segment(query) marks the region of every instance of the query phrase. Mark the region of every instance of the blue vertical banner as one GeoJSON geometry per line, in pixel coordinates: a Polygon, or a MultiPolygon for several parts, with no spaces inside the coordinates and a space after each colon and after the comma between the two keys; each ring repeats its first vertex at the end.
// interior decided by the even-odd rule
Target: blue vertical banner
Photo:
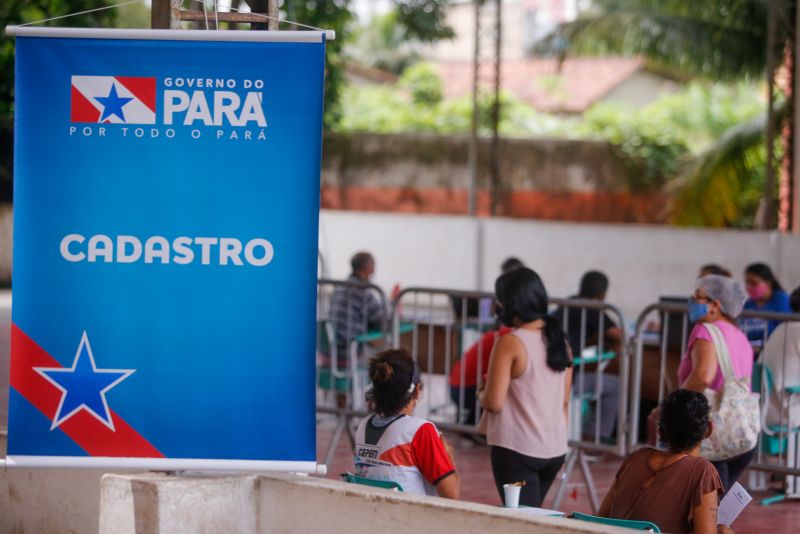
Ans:
{"type": "Polygon", "coordinates": [[[316,467],[315,402],[315,314],[325,32],[238,32],[25,29],[16,29],[14,242],[11,376],[8,465],[176,469],[235,469],[313,471],[316,467]]]}

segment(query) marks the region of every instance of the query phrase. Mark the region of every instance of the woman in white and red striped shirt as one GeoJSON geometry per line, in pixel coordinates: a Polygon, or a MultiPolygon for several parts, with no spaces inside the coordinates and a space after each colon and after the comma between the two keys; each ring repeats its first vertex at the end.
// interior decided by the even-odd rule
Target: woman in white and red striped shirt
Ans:
{"type": "Polygon", "coordinates": [[[383,351],[370,361],[369,375],[373,385],[368,395],[375,413],[361,421],[357,429],[354,462],[357,475],[371,479],[398,482],[402,487],[404,492],[458,499],[461,480],[455,469],[452,457],[452,450],[432,422],[412,415],[422,390],[419,368],[405,349],[383,351]]]}

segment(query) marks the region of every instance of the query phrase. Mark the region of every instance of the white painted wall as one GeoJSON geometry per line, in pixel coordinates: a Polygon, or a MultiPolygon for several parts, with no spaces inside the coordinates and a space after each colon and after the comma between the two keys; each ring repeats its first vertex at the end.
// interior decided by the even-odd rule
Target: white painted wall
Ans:
{"type": "Polygon", "coordinates": [[[745,266],[754,261],[764,261],[772,265],[783,284],[790,289],[800,285],[800,236],[784,236],[776,233],[729,230],[712,230],[640,225],[624,225],[552,222],[512,219],[474,219],[458,216],[430,216],[334,211],[326,210],[321,215],[320,246],[330,278],[343,278],[349,273],[349,257],[358,250],[370,250],[377,259],[375,282],[389,292],[394,284],[492,290],[501,262],[508,256],[517,256],[541,275],[552,297],[565,297],[577,292],[580,277],[588,269],[600,269],[607,273],[611,281],[608,300],[621,308],[631,322],[643,307],[664,295],[689,295],[699,268],[703,263],[716,262],[728,268],[740,279],[745,266]]]}
{"type": "Polygon", "coordinates": [[[323,210],[320,215],[320,230],[319,249],[325,261],[326,277],[339,279],[346,278],[350,271],[350,257],[360,250],[370,251],[376,259],[376,271],[374,282],[384,288],[388,295],[395,282],[405,286],[422,284],[443,287],[473,289],[478,281],[477,249],[478,227],[475,219],[462,216],[406,215],[392,215],[342,211],[323,210]]]}

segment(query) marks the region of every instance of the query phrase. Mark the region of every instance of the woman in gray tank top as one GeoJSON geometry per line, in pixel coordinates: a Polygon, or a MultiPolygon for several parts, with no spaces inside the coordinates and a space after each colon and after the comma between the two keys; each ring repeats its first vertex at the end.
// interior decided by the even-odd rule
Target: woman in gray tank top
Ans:
{"type": "Polygon", "coordinates": [[[515,330],[500,338],[491,356],[487,381],[479,393],[479,400],[485,412],[483,422],[491,452],[491,461],[495,482],[502,499],[504,495],[503,484],[525,481],[520,497],[520,504],[539,507],[556,475],[563,464],[567,450],[567,423],[572,371],[572,358],[562,327],[558,320],[548,314],[548,299],[546,290],[539,276],[529,268],[518,268],[499,277],[495,285],[497,315],[503,324],[515,330]]]}

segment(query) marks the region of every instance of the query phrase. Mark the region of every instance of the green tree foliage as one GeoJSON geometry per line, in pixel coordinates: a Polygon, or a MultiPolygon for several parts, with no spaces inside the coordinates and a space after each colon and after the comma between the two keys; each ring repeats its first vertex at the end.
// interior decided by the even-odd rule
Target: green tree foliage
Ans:
{"type": "MultiPolygon", "coordinates": [[[[684,90],[664,97],[638,110],[612,104],[597,104],[580,117],[561,117],[537,112],[527,104],[507,94],[502,94],[500,133],[508,137],[556,137],[605,139],[615,145],[621,156],[630,164],[637,179],[629,185],[634,190],[650,190],[668,187],[680,190],[697,165],[734,126],[754,120],[756,125],[765,108],[762,91],[758,85],[744,83],[723,85],[692,81],[684,90]]],[[[425,63],[407,68],[395,86],[348,86],[343,93],[343,117],[337,129],[349,131],[467,134],[471,127],[472,107],[470,95],[445,101],[436,97],[440,82],[433,68],[425,63]]],[[[758,167],[758,152],[747,155],[747,172],[737,176],[731,184],[739,194],[724,201],[727,207],[724,217],[708,220],[703,224],[745,226],[752,224],[765,171],[758,167]]],[[[487,93],[479,96],[479,130],[482,135],[490,135],[491,96],[487,93]]],[[[714,202],[694,204],[689,199],[699,197],[684,197],[681,211],[692,211],[695,205],[713,206],[714,202]]],[[[680,224],[697,224],[697,219],[679,219],[680,224]]]]}
{"type": "MultiPolygon", "coordinates": [[[[675,0],[594,0],[591,9],[576,20],[562,25],[537,47],[539,51],[561,54],[595,54],[604,55],[624,53],[642,56],[666,69],[693,76],[701,76],[714,80],[735,80],[747,76],[759,77],[764,75],[766,63],[768,0],[711,0],[697,1],[675,0]]],[[[793,27],[786,23],[793,0],[779,0],[779,10],[784,16],[778,30],[778,42],[785,43],[793,27]]]]}
{"type": "MultiPolygon", "coordinates": [[[[682,91],[662,98],[639,110],[631,110],[617,105],[607,104],[596,105],[587,112],[577,130],[580,135],[601,137],[613,143],[622,155],[635,166],[640,176],[640,181],[633,186],[646,188],[665,184],[695,165],[690,160],[703,156],[727,130],[743,122],[751,120],[764,112],[765,104],[757,87],[746,83],[726,85],[693,82],[682,91]]],[[[750,210],[748,206],[737,204],[744,214],[754,215],[755,209],[750,210]]],[[[683,185],[692,182],[685,178],[675,181],[683,185]]],[[[763,169],[755,175],[763,180],[763,169]]]]}
{"type": "Polygon", "coordinates": [[[449,0],[394,0],[397,17],[397,22],[403,30],[403,39],[411,41],[416,41],[428,43],[443,39],[448,39],[454,36],[453,30],[446,25],[446,10],[449,0]]]}
{"type": "MultiPolygon", "coordinates": [[[[344,77],[344,68],[345,64],[344,47],[351,39],[355,18],[350,0],[284,0],[281,8],[289,19],[322,28],[336,30],[337,39],[327,44],[326,64],[325,125],[330,128],[338,123],[341,117],[340,95],[344,77]]],[[[382,20],[378,20],[380,40],[388,44],[385,49],[401,48],[407,41],[428,42],[452,36],[452,31],[445,25],[445,7],[450,0],[393,0],[395,10],[382,20]]]]}
{"type": "Polygon", "coordinates": [[[435,69],[432,65],[425,63],[418,63],[406,69],[403,73],[399,81],[400,86],[409,92],[413,103],[417,105],[435,105],[442,101],[443,97],[442,83],[435,69]]]}
{"type": "Polygon", "coordinates": [[[449,0],[395,0],[395,9],[372,19],[353,32],[352,44],[348,50],[354,59],[365,65],[398,74],[419,60],[419,46],[443,39],[448,39],[454,36],[453,30],[445,25],[445,7],[449,0]]]}
{"type": "MultiPolygon", "coordinates": [[[[16,25],[98,8],[114,4],[109,0],[3,0],[0,4],[0,31],[7,25],[16,25]]],[[[14,42],[12,37],[6,36],[4,32],[0,38],[0,70],[3,74],[0,78],[0,117],[10,117],[13,112],[14,75],[14,42]]],[[[112,25],[117,18],[114,8],[57,20],[40,24],[40,26],[83,27],[102,27],[112,25]]]]}
{"type": "Polygon", "coordinates": [[[761,114],[754,118],[728,129],[719,140],[705,150],[688,165],[687,171],[679,177],[673,202],[674,222],[680,225],[725,227],[723,226],[752,227],[760,199],[764,178],[766,158],[766,148],[763,143],[763,135],[765,115],[761,114]],[[692,187],[685,187],[686,183],[691,183],[692,187]]]}
{"type": "Polygon", "coordinates": [[[139,3],[129,4],[113,9],[116,13],[116,18],[113,22],[114,27],[119,28],[144,29],[151,28],[151,9],[143,2],[139,3]]]}
{"type": "Polygon", "coordinates": [[[341,118],[340,93],[345,74],[345,59],[343,55],[343,49],[348,38],[348,32],[355,19],[350,0],[285,0],[281,8],[290,20],[336,32],[336,39],[326,43],[325,102],[325,111],[324,122],[327,127],[337,123],[341,118]]]}
{"type": "MultiPolygon", "coordinates": [[[[337,126],[337,130],[351,132],[465,134],[470,131],[472,118],[472,101],[470,96],[441,101],[431,104],[416,102],[408,91],[398,87],[384,86],[348,86],[343,93],[343,113],[341,122],[337,126]]],[[[531,107],[506,93],[501,93],[501,105],[500,130],[504,136],[555,135],[563,134],[565,126],[570,121],[535,112],[531,107]]],[[[493,98],[488,92],[479,95],[479,131],[483,136],[491,133],[491,109],[493,98]]]]}
{"type": "Polygon", "coordinates": [[[396,11],[391,11],[373,19],[366,25],[362,26],[352,33],[351,45],[348,52],[353,59],[365,65],[398,74],[418,60],[418,55],[414,49],[413,44],[405,39],[405,33],[398,21],[398,15],[396,11]]]}
{"type": "MultiPolygon", "coordinates": [[[[716,0],[695,1],[675,0],[595,0],[591,10],[574,22],[563,24],[537,48],[541,51],[558,54],[636,54],[647,58],[651,64],[680,76],[699,77],[716,80],[762,79],[766,75],[769,7],[774,5],[776,25],[774,57],[780,58],[793,40],[797,5],[795,0],[716,0]]],[[[719,141],[699,153],[680,178],[681,189],[677,191],[673,218],[676,223],[715,226],[747,224],[752,218],[753,183],[761,181],[763,202],[772,204],[776,192],[767,187],[763,171],[757,171],[760,160],[765,165],[765,135],[766,115],[760,119],[733,125],[731,132],[719,132],[719,141]],[[701,202],[696,199],[711,198],[715,195],[724,200],[701,202]]]]}

